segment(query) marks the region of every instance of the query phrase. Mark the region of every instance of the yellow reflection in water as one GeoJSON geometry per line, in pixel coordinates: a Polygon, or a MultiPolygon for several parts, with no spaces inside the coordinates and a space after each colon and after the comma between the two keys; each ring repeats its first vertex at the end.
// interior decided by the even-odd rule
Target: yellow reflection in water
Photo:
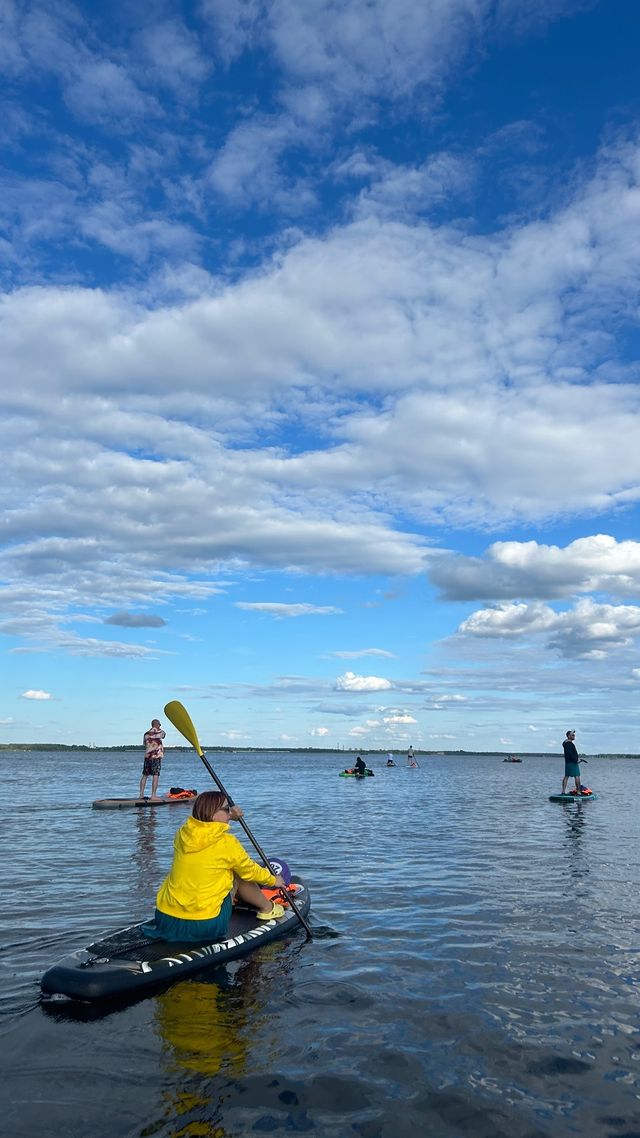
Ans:
{"type": "Polygon", "coordinates": [[[168,1052],[166,1114],[176,1127],[170,1131],[171,1138],[226,1138],[227,1131],[222,1124],[222,1111],[232,1091],[224,1081],[229,1078],[234,1081],[265,1063],[274,1063],[277,1050],[276,1030],[269,1032],[269,1025],[274,1022],[267,1008],[268,1002],[275,1000],[292,963],[282,943],[261,946],[260,952],[237,965],[222,966],[198,979],[181,981],[159,995],[155,1000],[157,1030],[168,1052]]]}

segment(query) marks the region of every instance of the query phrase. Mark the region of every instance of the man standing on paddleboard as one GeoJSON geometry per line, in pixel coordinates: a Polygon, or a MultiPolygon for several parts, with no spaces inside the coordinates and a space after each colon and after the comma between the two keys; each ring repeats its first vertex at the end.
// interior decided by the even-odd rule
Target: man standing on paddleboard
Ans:
{"type": "Polygon", "coordinates": [[[570,730],[566,732],[566,737],[563,741],[563,746],[565,762],[565,771],[563,780],[561,794],[565,794],[569,777],[574,777],[576,794],[580,795],[581,791],[579,756],[575,743],[575,731],[570,730]]]}
{"type": "Polygon", "coordinates": [[[166,735],[158,719],[153,719],[150,729],[146,731],[143,737],[143,742],[145,750],[142,776],[140,783],[139,795],[140,799],[144,798],[144,794],[147,778],[152,777],[151,799],[156,799],[159,778],[161,770],[161,762],[164,754],[163,741],[166,735]]]}

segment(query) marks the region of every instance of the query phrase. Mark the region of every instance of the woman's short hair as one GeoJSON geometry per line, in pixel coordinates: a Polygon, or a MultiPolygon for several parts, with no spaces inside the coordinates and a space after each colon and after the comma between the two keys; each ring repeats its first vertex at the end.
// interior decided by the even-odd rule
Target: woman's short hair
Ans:
{"type": "Polygon", "coordinates": [[[209,822],[213,821],[215,813],[218,812],[227,801],[226,795],[218,791],[207,791],[198,795],[194,803],[192,810],[192,816],[196,819],[205,822],[209,822]]]}

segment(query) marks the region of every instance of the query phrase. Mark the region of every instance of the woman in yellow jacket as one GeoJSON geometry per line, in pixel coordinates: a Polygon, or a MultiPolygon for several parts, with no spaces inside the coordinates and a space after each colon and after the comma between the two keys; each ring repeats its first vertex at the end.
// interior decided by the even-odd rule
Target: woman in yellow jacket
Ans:
{"type": "Polygon", "coordinates": [[[284,915],[284,907],[268,900],[260,889],[260,885],[284,887],[284,880],[250,858],[237,838],[229,832],[229,820],[239,820],[243,813],[238,806],[230,807],[225,795],[215,790],[201,794],[196,798],[191,815],[175,835],[173,864],[157,895],[154,921],[144,928],[146,936],[174,941],[220,940],[226,937],[231,916],[233,898],[237,895],[245,902],[256,908],[258,917],[264,920],[284,915]]]}

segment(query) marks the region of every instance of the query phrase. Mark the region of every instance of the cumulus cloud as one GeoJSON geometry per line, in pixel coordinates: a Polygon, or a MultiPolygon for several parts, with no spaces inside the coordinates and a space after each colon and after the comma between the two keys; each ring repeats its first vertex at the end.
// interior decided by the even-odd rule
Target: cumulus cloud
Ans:
{"type": "Polygon", "coordinates": [[[516,643],[541,637],[548,648],[557,650],[562,656],[590,659],[602,659],[614,652],[631,647],[640,633],[640,610],[639,606],[598,604],[589,598],[581,600],[570,610],[558,612],[542,604],[506,603],[474,613],[460,625],[459,632],[462,636],[507,640],[516,643]]]}
{"type": "Polygon", "coordinates": [[[613,596],[636,596],[640,590],[640,542],[629,540],[619,542],[611,535],[598,534],[578,539],[564,547],[541,545],[534,541],[525,542],[509,541],[493,543],[482,558],[467,557],[451,554],[439,556],[431,565],[429,575],[432,582],[440,587],[446,600],[495,599],[530,597],[551,599],[567,597],[584,592],[603,592],[613,596]]]}
{"type": "Polygon", "coordinates": [[[460,625],[459,632],[464,635],[509,639],[516,639],[530,633],[538,633],[549,630],[557,625],[557,614],[551,609],[541,604],[512,603],[497,605],[489,609],[479,610],[475,612],[460,625]]]}
{"type": "Polygon", "coordinates": [[[402,715],[396,715],[384,717],[383,722],[388,725],[394,726],[395,725],[416,724],[417,722],[414,716],[407,714],[402,715]]]}
{"type": "Polygon", "coordinates": [[[390,681],[386,679],[373,676],[364,676],[348,671],[336,679],[335,685],[335,689],[340,691],[361,692],[371,692],[391,689],[392,685],[390,681]]]}
{"type": "Polygon", "coordinates": [[[21,698],[38,701],[49,700],[53,698],[51,694],[42,690],[30,689],[22,693],[21,698]]]}
{"type": "Polygon", "coordinates": [[[311,604],[299,603],[257,602],[234,602],[235,606],[243,610],[260,612],[280,618],[291,618],[312,615],[318,615],[323,616],[340,614],[342,610],[329,606],[319,606],[311,604]]]}
{"type": "Polygon", "coordinates": [[[104,623],[107,624],[131,628],[156,627],[164,627],[167,623],[162,617],[143,614],[129,613],[122,611],[116,613],[105,619],[104,623]]]}

